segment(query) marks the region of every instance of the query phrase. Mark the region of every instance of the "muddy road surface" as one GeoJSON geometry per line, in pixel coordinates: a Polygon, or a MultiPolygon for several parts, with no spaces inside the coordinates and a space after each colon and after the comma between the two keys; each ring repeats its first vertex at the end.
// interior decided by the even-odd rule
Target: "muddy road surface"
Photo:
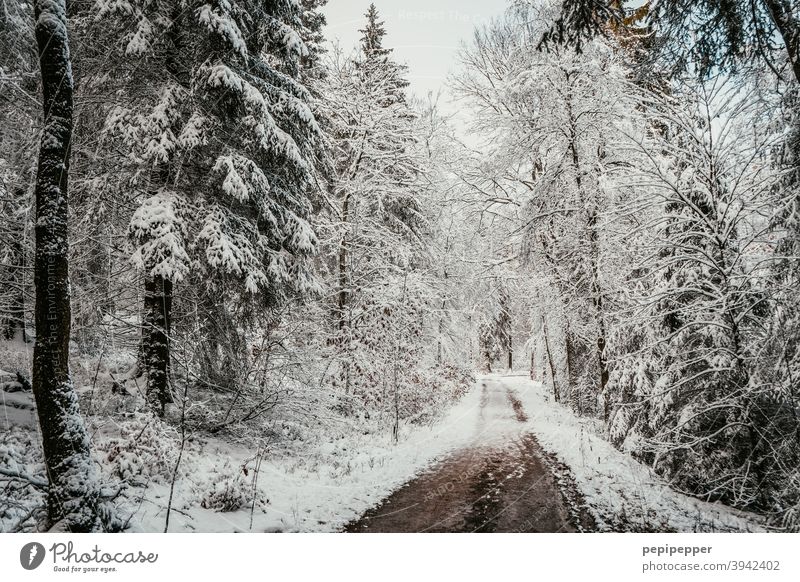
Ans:
{"type": "Polygon", "coordinates": [[[592,530],[591,518],[581,507],[580,498],[565,470],[544,452],[533,435],[524,430],[527,414],[514,391],[499,379],[480,380],[478,389],[482,390],[480,408],[471,445],[452,454],[393,493],[381,503],[345,528],[347,532],[570,532],[592,530]]]}

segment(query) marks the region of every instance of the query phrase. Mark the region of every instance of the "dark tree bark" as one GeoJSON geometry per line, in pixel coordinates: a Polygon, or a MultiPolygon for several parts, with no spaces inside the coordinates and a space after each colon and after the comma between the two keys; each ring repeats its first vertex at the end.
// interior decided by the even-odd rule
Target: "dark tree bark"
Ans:
{"type": "Polygon", "coordinates": [[[577,379],[575,362],[576,358],[575,340],[573,338],[573,334],[567,320],[564,331],[566,366],[566,372],[567,384],[565,392],[567,398],[572,400],[573,406],[579,414],[582,414],[581,396],[577,392],[576,388],[577,384],[577,379]],[[577,393],[577,399],[574,397],[577,393]]]}
{"type": "Polygon", "coordinates": [[[800,82],[800,18],[792,11],[791,2],[787,0],[763,0],[771,16],[776,28],[783,39],[786,49],[788,58],[792,68],[796,81],[800,82]]]}
{"type": "MultiPolygon", "coordinates": [[[[146,271],[145,275],[143,309],[143,325],[141,343],[139,350],[139,359],[147,374],[146,399],[151,410],[158,416],[164,417],[166,404],[173,402],[170,389],[170,342],[173,287],[173,282],[161,275],[154,275],[146,271]]],[[[171,23],[166,32],[166,69],[170,76],[185,88],[190,88],[190,71],[185,62],[185,56],[187,49],[187,38],[185,30],[184,14],[176,5],[170,13],[171,23]]],[[[174,169],[168,164],[161,164],[154,173],[161,184],[169,184],[174,178],[174,169]]]]}
{"type": "Polygon", "coordinates": [[[542,321],[544,341],[548,364],[553,384],[554,401],[560,402],[561,398],[556,376],[556,370],[549,344],[548,331],[545,316],[542,314],[542,321]]]}
{"type": "Polygon", "coordinates": [[[145,313],[144,346],[144,358],[148,375],[147,379],[146,398],[151,409],[159,416],[164,416],[166,404],[172,402],[169,386],[170,362],[170,348],[169,341],[171,326],[172,282],[161,276],[155,276],[146,278],[145,285],[144,308],[145,313]]]}
{"type": "MultiPolygon", "coordinates": [[[[348,300],[348,275],[347,271],[349,246],[348,235],[346,231],[342,238],[339,249],[337,262],[338,278],[337,306],[338,316],[338,329],[341,331],[346,327],[347,323],[346,313],[348,300]]],[[[346,225],[348,225],[350,211],[349,207],[350,199],[350,193],[345,193],[342,205],[342,222],[346,225]]]]}
{"type": "MultiPolygon", "coordinates": [[[[440,315],[438,322],[437,350],[436,364],[442,364],[442,335],[444,331],[444,325],[443,316],[440,315]]],[[[446,301],[442,300],[441,305],[441,311],[444,312],[445,306],[445,302],[446,301]]]]}
{"type": "MultiPolygon", "coordinates": [[[[603,310],[602,292],[599,281],[599,264],[598,211],[596,204],[591,203],[588,213],[587,227],[590,250],[589,262],[590,266],[592,302],[595,312],[595,317],[598,328],[595,344],[598,369],[598,394],[603,394],[610,376],[605,352],[606,340],[606,334],[603,310]]],[[[577,188],[583,201],[587,199],[583,192],[583,185],[580,160],[577,147],[578,132],[577,121],[572,109],[571,104],[568,100],[566,104],[569,113],[570,127],[570,148],[574,169],[576,173],[575,178],[577,188]]],[[[608,410],[606,405],[604,409],[604,420],[608,421],[608,410]]]]}
{"type": "Polygon", "coordinates": [[[35,5],[35,32],[42,76],[44,120],[38,164],[35,194],[36,213],[35,242],[35,306],[36,340],[33,357],[33,389],[41,429],[45,463],[49,482],[48,515],[51,525],[60,521],[62,528],[74,532],[96,531],[100,526],[97,509],[99,493],[90,456],[89,440],[79,409],[78,398],[72,384],[69,367],[70,309],[68,266],[68,174],[73,121],[73,84],[67,33],[65,0],[36,0],[35,5]]]}
{"type": "Polygon", "coordinates": [[[603,421],[608,421],[609,415],[609,404],[605,392],[610,376],[605,350],[606,346],[606,332],[602,292],[599,282],[599,270],[598,266],[599,246],[597,221],[598,221],[596,208],[593,207],[590,213],[589,226],[590,247],[592,254],[591,262],[592,280],[592,300],[595,311],[598,330],[595,344],[596,354],[599,370],[599,376],[598,395],[604,395],[603,421]]]}

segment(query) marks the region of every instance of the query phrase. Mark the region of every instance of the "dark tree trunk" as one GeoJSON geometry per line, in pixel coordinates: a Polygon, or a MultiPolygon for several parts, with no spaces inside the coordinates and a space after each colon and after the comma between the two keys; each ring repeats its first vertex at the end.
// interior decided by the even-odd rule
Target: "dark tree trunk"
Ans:
{"type": "Polygon", "coordinates": [[[171,328],[172,282],[161,276],[154,276],[145,280],[144,313],[145,328],[143,332],[143,354],[147,372],[147,381],[146,396],[148,404],[155,414],[163,417],[166,404],[172,402],[169,386],[170,360],[170,348],[169,339],[171,328]]]}
{"type": "Polygon", "coordinates": [[[590,243],[592,255],[591,259],[592,283],[592,298],[597,326],[597,336],[595,344],[596,353],[599,370],[599,376],[598,395],[602,396],[604,402],[603,411],[603,420],[607,421],[609,417],[609,405],[608,398],[605,392],[610,375],[605,351],[606,345],[606,329],[605,324],[602,292],[599,281],[599,272],[598,263],[599,249],[597,225],[597,209],[592,208],[589,221],[589,229],[590,243]]]}
{"type": "Polygon", "coordinates": [[[575,343],[568,321],[565,328],[565,345],[566,365],[567,387],[565,393],[572,403],[576,411],[582,415],[582,398],[577,388],[578,384],[576,375],[575,356],[575,343]]]}
{"type": "Polygon", "coordinates": [[[45,463],[49,481],[48,516],[51,524],[61,521],[64,529],[74,532],[98,531],[100,524],[97,511],[99,495],[90,455],[89,439],[79,410],[78,398],[72,384],[69,367],[70,307],[68,268],[68,173],[72,132],[73,90],[71,65],[67,34],[65,0],[38,0],[35,4],[35,30],[41,69],[44,117],[35,191],[36,216],[35,237],[35,309],[36,339],[33,358],[33,389],[41,429],[45,463]]]}
{"type": "MultiPolygon", "coordinates": [[[[164,416],[165,405],[173,401],[169,388],[170,347],[169,340],[171,318],[172,282],[161,276],[151,276],[146,270],[152,266],[146,266],[145,273],[142,330],[137,359],[137,377],[147,373],[146,398],[151,409],[159,416],[164,416]]],[[[184,31],[183,14],[175,4],[170,14],[170,24],[166,31],[165,60],[165,67],[170,76],[186,89],[190,88],[190,75],[185,60],[187,38],[184,31]]],[[[153,174],[161,184],[169,184],[173,177],[168,164],[161,164],[153,174]]],[[[154,192],[158,189],[152,185],[154,192]]]]}
{"type": "MultiPolygon", "coordinates": [[[[437,364],[442,364],[443,352],[442,337],[444,332],[444,315],[447,303],[445,298],[443,297],[440,304],[441,312],[438,321],[437,353],[437,364]]],[[[444,269],[443,278],[446,282],[448,278],[448,273],[444,269]]]]}
{"type": "Polygon", "coordinates": [[[545,348],[549,367],[553,384],[554,402],[560,402],[561,398],[556,376],[556,370],[549,344],[548,332],[545,318],[543,314],[542,319],[545,348]]]}
{"type": "MultiPolygon", "coordinates": [[[[349,243],[346,231],[341,240],[338,255],[338,285],[339,287],[337,295],[338,329],[343,330],[347,324],[346,312],[348,299],[348,276],[347,272],[348,256],[348,247],[349,243]]],[[[348,224],[350,212],[349,204],[350,200],[349,194],[345,194],[342,204],[342,220],[346,228],[348,224]]],[[[340,341],[344,339],[340,337],[340,341]]]]}
{"type": "MultiPolygon", "coordinates": [[[[597,394],[603,394],[609,378],[609,372],[605,353],[606,339],[606,334],[603,310],[603,299],[599,281],[599,250],[598,227],[598,210],[596,205],[593,201],[589,208],[587,226],[590,250],[589,261],[590,265],[592,302],[594,309],[598,332],[595,344],[598,369],[598,387],[597,394]]],[[[569,100],[567,106],[570,122],[570,148],[574,169],[576,173],[575,179],[577,188],[583,200],[587,200],[583,194],[583,187],[580,160],[577,147],[577,121],[573,113],[569,100]]],[[[604,407],[604,420],[608,420],[608,403],[604,407]]]]}
{"type": "Polygon", "coordinates": [[[786,47],[788,58],[792,68],[793,73],[797,82],[800,82],[800,20],[792,10],[791,3],[787,0],[764,0],[773,21],[783,40],[786,47]]]}
{"type": "Polygon", "coordinates": [[[536,380],[536,372],[535,367],[536,361],[535,356],[535,352],[532,348],[530,356],[530,379],[532,380],[536,380]]]}

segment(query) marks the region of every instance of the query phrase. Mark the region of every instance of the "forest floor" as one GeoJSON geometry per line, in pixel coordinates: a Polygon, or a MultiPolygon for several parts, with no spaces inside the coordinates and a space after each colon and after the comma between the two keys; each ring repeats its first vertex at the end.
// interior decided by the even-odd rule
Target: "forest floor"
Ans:
{"type": "MultiPolygon", "coordinates": [[[[112,369],[91,360],[75,367],[75,380],[92,436],[95,460],[106,483],[126,486],[118,509],[132,531],[163,531],[169,514],[169,531],[221,532],[324,531],[762,531],[763,518],[681,494],[625,452],[615,448],[603,437],[601,422],[576,416],[566,406],[553,402],[543,384],[531,381],[527,374],[482,376],[460,400],[425,424],[402,423],[397,443],[389,431],[365,430],[364,420],[336,416],[330,411],[317,423],[299,419],[303,434],[260,456],[250,440],[195,432],[186,440],[179,471],[175,472],[181,438],[172,425],[153,422],[147,414],[93,406],[93,402],[113,402],[112,395],[95,393],[94,386],[111,385],[112,369]]],[[[0,531],[32,531],[36,523],[24,520],[44,506],[44,494],[38,487],[25,486],[26,479],[45,480],[34,402],[29,391],[21,390],[9,370],[27,368],[26,354],[7,350],[0,355],[4,371],[0,371],[0,464],[6,484],[0,493],[0,531]]]]}

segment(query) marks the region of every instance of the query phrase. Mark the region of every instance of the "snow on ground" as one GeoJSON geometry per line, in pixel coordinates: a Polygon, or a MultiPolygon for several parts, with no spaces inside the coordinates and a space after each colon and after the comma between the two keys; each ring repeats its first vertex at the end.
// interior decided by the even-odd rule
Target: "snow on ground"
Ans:
{"type": "MultiPolygon", "coordinates": [[[[377,431],[373,422],[367,431],[357,420],[331,417],[327,425],[308,426],[303,440],[268,449],[260,466],[254,495],[253,482],[256,448],[232,443],[229,439],[194,433],[187,441],[175,484],[169,530],[207,532],[256,531],[336,531],[442,457],[470,442],[481,394],[472,389],[432,424],[402,424],[398,444],[393,443],[389,430],[377,431]]],[[[120,499],[120,514],[133,531],[164,531],[170,486],[181,439],[176,427],[151,420],[148,414],[136,412],[137,397],[110,394],[112,380],[121,378],[132,362],[107,355],[101,360],[75,359],[73,375],[92,440],[94,456],[111,490],[120,479],[128,486],[120,499]]],[[[8,472],[44,479],[39,431],[31,392],[0,390],[0,467],[8,472]]],[[[16,527],[24,515],[43,504],[43,497],[33,488],[22,488],[16,498],[0,499],[0,532],[16,527]]],[[[30,354],[23,348],[0,343],[1,381],[10,385],[16,378],[9,370],[29,370],[30,354]]]]}
{"type": "Polygon", "coordinates": [[[576,417],[568,408],[551,401],[542,384],[531,381],[527,376],[488,376],[484,379],[499,381],[515,391],[528,416],[527,428],[535,434],[544,449],[554,454],[570,468],[578,486],[601,530],[640,529],[646,530],[661,529],[683,532],[704,531],[765,531],[758,516],[739,511],[720,504],[707,503],[673,490],[648,467],[615,448],[597,433],[599,426],[596,420],[576,417]]]}
{"type": "MultiPolygon", "coordinates": [[[[326,432],[321,426],[312,442],[299,442],[294,451],[264,455],[254,488],[255,450],[218,438],[196,435],[186,444],[174,490],[169,531],[227,532],[234,531],[336,531],[454,450],[475,446],[497,446],[526,432],[534,432],[542,447],[568,466],[601,530],[756,531],[763,529],[757,517],[677,493],[645,466],[615,448],[599,435],[596,421],[576,417],[567,407],[551,402],[542,385],[522,376],[481,376],[475,386],[437,422],[427,426],[403,425],[398,444],[393,443],[389,431],[365,434],[353,429],[326,432]],[[506,399],[505,387],[511,389],[522,404],[528,419],[521,422],[506,399]],[[231,505],[232,511],[219,511],[231,499],[231,505]],[[485,391],[483,382],[494,388],[485,391]]],[[[126,421],[108,419],[91,425],[96,459],[109,479],[121,477],[130,484],[122,510],[133,531],[163,531],[179,440],[176,428],[166,425],[153,426],[146,416],[134,414],[126,421]]],[[[41,473],[39,435],[30,393],[3,391],[1,420],[7,432],[0,448],[0,465],[35,477],[41,473]]],[[[42,500],[29,493],[17,510],[8,513],[6,526],[42,500]]]]}
{"type": "MultiPolygon", "coordinates": [[[[596,433],[596,421],[576,417],[570,410],[549,400],[542,385],[521,376],[488,376],[480,377],[477,384],[441,421],[430,427],[407,427],[400,443],[394,446],[387,436],[383,442],[373,442],[374,435],[325,443],[302,458],[265,461],[258,479],[259,490],[270,502],[254,512],[252,531],[336,531],[450,452],[472,446],[494,446],[525,432],[534,432],[542,446],[569,467],[600,530],[763,531],[760,518],[717,504],[712,504],[675,492],[647,467],[617,449],[596,433]],[[529,420],[520,423],[503,397],[503,390],[481,390],[482,382],[497,382],[512,389],[522,404],[529,420]],[[497,411],[505,406],[508,414],[484,414],[488,410],[497,411]]],[[[178,513],[172,512],[170,530],[221,531],[250,531],[250,506],[234,512],[217,512],[191,503],[192,484],[179,481],[176,494],[178,513]]],[[[241,467],[253,452],[217,441],[209,443],[197,465],[197,482],[219,470],[219,459],[226,459],[232,472],[241,467]]],[[[138,530],[155,531],[162,529],[168,487],[161,485],[152,488],[134,521],[138,530]]]]}
{"type": "MultiPolygon", "coordinates": [[[[481,392],[473,389],[436,424],[423,427],[406,427],[397,446],[387,434],[381,442],[373,442],[374,435],[355,437],[324,443],[302,457],[263,461],[258,478],[258,488],[266,503],[254,511],[252,530],[250,524],[251,505],[232,512],[219,512],[201,507],[191,500],[198,498],[194,490],[207,488],[204,479],[231,475],[218,470],[221,464],[235,474],[253,455],[253,451],[216,440],[207,442],[201,454],[189,455],[191,477],[180,479],[177,484],[173,511],[170,518],[170,531],[309,531],[328,532],[337,531],[446,454],[471,443],[481,392]]],[[[148,493],[131,522],[135,531],[163,531],[165,512],[169,491],[168,485],[148,486],[148,493]]],[[[245,478],[250,483],[252,473],[245,478]]]]}

